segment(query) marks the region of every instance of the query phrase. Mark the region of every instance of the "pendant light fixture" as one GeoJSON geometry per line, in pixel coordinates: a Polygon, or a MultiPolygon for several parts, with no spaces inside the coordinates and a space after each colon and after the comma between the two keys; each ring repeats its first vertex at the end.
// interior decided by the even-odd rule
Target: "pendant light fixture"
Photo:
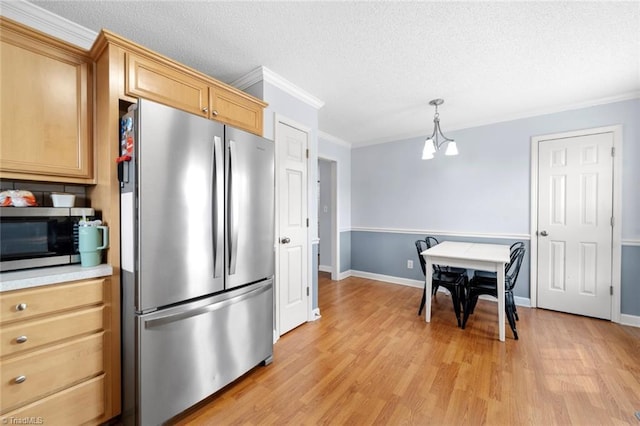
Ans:
{"type": "Polygon", "coordinates": [[[422,156],[423,161],[434,158],[434,154],[446,143],[448,143],[444,154],[448,156],[458,155],[458,152],[456,144],[454,140],[444,136],[440,128],[439,119],[438,106],[444,103],[444,99],[434,99],[429,102],[429,104],[435,106],[434,127],[432,135],[425,140],[422,156]]]}

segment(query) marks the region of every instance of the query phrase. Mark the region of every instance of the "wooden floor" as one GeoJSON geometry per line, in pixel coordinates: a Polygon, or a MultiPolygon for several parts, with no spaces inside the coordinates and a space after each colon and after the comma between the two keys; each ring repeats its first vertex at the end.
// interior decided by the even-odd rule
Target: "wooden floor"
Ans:
{"type": "Polygon", "coordinates": [[[514,340],[507,324],[507,342],[498,342],[496,303],[480,300],[464,331],[457,328],[450,299],[440,292],[433,304],[432,321],[429,325],[416,315],[421,296],[421,289],[352,277],[336,283],[321,273],[319,293],[320,320],[303,325],[281,337],[274,347],[274,362],[266,367],[259,367],[182,416],[175,423],[182,425],[269,424],[313,425],[317,424],[350,425],[390,424],[587,425],[640,424],[634,413],[640,410],[640,329],[588,318],[538,309],[518,308],[520,341],[514,340]]]}

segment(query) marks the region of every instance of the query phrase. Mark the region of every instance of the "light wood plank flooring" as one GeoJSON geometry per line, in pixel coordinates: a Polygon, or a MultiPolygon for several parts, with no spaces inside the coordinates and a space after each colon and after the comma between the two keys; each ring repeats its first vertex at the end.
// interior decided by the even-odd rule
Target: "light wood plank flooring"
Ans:
{"type": "Polygon", "coordinates": [[[457,328],[450,299],[440,292],[433,303],[432,322],[428,324],[417,313],[421,295],[420,289],[353,277],[336,283],[321,273],[319,292],[320,320],[303,325],[281,337],[274,347],[274,362],[266,367],[259,367],[178,418],[175,423],[182,425],[271,424],[313,425],[428,424],[553,425],[639,425],[634,413],[640,409],[640,329],[588,318],[538,309],[518,308],[520,340],[515,341],[507,325],[507,342],[497,341],[497,304],[481,299],[465,330],[457,328]]]}

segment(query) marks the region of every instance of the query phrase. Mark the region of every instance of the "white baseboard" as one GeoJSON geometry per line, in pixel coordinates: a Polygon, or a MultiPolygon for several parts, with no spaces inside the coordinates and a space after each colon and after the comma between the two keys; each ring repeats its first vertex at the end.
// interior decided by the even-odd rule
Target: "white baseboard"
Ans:
{"type": "Polygon", "coordinates": [[[316,309],[313,309],[311,314],[313,318],[308,321],[315,321],[321,318],[320,311],[320,309],[319,308],[314,308],[316,309]]]}
{"type": "Polygon", "coordinates": [[[352,276],[352,271],[350,270],[346,270],[348,271],[344,271],[338,274],[338,281],[341,280],[348,278],[348,277],[352,276]]]}
{"type": "Polygon", "coordinates": [[[397,277],[354,270],[351,270],[351,276],[376,280],[396,284],[404,285],[412,287],[420,288],[424,288],[424,281],[420,280],[416,280],[397,277]]]}
{"type": "Polygon", "coordinates": [[[627,314],[621,314],[620,317],[620,323],[621,325],[625,325],[637,327],[640,327],[640,316],[631,315],[627,314]]]}
{"type": "Polygon", "coordinates": [[[319,265],[318,267],[319,271],[324,272],[332,273],[333,269],[332,266],[323,265],[319,265]]]}

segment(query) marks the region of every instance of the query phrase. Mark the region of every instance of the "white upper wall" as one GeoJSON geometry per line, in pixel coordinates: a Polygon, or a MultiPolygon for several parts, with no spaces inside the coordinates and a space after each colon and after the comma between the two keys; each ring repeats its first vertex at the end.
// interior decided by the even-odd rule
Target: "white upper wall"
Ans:
{"type": "Polygon", "coordinates": [[[354,229],[375,228],[388,230],[427,231],[449,233],[507,235],[523,238],[529,235],[530,218],[530,147],[532,136],[621,124],[623,128],[622,237],[627,240],[640,241],[640,111],[640,99],[625,101],[449,132],[443,129],[447,136],[456,140],[460,154],[455,157],[446,157],[439,153],[434,160],[421,160],[424,137],[352,149],[352,225],[354,229]]]}

